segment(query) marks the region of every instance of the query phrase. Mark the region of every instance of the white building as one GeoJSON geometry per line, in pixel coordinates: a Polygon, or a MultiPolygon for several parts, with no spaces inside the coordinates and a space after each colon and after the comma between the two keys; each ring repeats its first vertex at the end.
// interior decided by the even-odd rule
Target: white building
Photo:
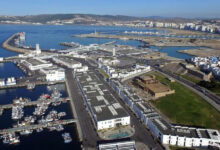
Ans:
{"type": "Polygon", "coordinates": [[[41,69],[46,68],[53,66],[53,64],[39,58],[27,58],[29,59],[21,60],[21,61],[23,64],[31,70],[33,71],[41,69]]]}
{"type": "Polygon", "coordinates": [[[104,144],[100,144],[99,146],[99,150],[137,150],[135,145],[135,141],[125,141],[123,142],[109,143],[104,144]]]}
{"type": "Polygon", "coordinates": [[[82,67],[74,69],[75,72],[84,72],[88,71],[88,66],[82,66],[82,67]]]}
{"type": "Polygon", "coordinates": [[[119,81],[115,79],[111,79],[109,82],[110,84],[114,89],[122,98],[136,114],[149,128],[162,143],[163,144],[175,146],[186,147],[193,147],[200,148],[198,147],[207,148],[208,146],[212,146],[220,148],[220,134],[218,130],[210,129],[204,129],[192,127],[182,126],[173,125],[164,120],[151,106],[144,101],[139,98],[131,89],[126,86],[123,86],[120,81],[119,81]]]}
{"type": "Polygon", "coordinates": [[[7,79],[6,84],[6,85],[10,86],[11,85],[16,85],[16,81],[14,77],[11,77],[7,79]]]}
{"type": "Polygon", "coordinates": [[[61,64],[69,68],[72,68],[73,69],[82,67],[82,64],[79,62],[74,60],[74,58],[72,58],[64,56],[59,56],[57,57],[53,57],[53,60],[57,63],[61,64]]]}
{"type": "Polygon", "coordinates": [[[36,44],[36,54],[41,54],[40,44],[39,46],[39,44],[36,44]]]}
{"type": "Polygon", "coordinates": [[[151,71],[151,70],[150,66],[146,66],[136,65],[135,68],[132,68],[128,70],[129,69],[120,69],[120,71],[115,71],[117,70],[109,66],[100,64],[98,65],[101,66],[102,69],[112,78],[117,78],[122,80],[126,80],[133,77],[140,75],[147,72],[151,71]]]}
{"type": "Polygon", "coordinates": [[[220,148],[220,134],[218,130],[208,129],[203,129],[190,127],[182,126],[175,126],[168,123],[162,119],[153,119],[148,122],[148,125],[151,130],[161,141],[164,144],[176,146],[185,147],[202,147],[207,148],[208,146],[212,146],[220,148]]]}
{"type": "Polygon", "coordinates": [[[49,81],[64,81],[65,79],[65,70],[61,68],[44,68],[46,69],[41,69],[41,73],[42,71],[46,76],[46,80],[49,81]]]}
{"type": "Polygon", "coordinates": [[[1,62],[5,59],[3,57],[0,57],[0,62],[1,62]]]}

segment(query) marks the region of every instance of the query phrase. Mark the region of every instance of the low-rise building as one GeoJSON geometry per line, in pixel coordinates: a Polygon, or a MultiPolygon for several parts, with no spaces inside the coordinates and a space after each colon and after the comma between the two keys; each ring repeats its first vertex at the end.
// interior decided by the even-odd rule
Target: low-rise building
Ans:
{"type": "Polygon", "coordinates": [[[21,64],[22,63],[31,70],[33,71],[41,69],[46,68],[53,66],[53,64],[46,61],[42,59],[38,58],[28,58],[24,60],[21,60],[21,64]]]}
{"type": "Polygon", "coordinates": [[[64,56],[56,56],[52,58],[54,59],[53,60],[57,63],[61,64],[69,68],[70,68],[74,69],[82,67],[82,64],[79,62],[74,60],[74,58],[72,58],[64,56]]]}
{"type": "Polygon", "coordinates": [[[61,68],[54,67],[52,68],[47,68],[41,69],[41,73],[42,71],[46,76],[46,80],[49,81],[64,81],[65,79],[65,70],[61,68]]]}
{"type": "Polygon", "coordinates": [[[161,83],[157,80],[152,77],[148,76],[144,76],[146,77],[142,77],[136,78],[133,80],[135,84],[136,84],[141,88],[144,90],[145,90],[149,93],[155,98],[157,99],[158,98],[163,97],[167,95],[175,93],[175,90],[172,90],[169,86],[162,83],[161,83]]]}
{"type": "Polygon", "coordinates": [[[123,142],[116,142],[112,143],[100,144],[99,146],[99,150],[137,150],[135,145],[135,141],[125,141],[123,142]]]}
{"type": "Polygon", "coordinates": [[[8,79],[7,77],[6,85],[10,86],[11,85],[16,85],[16,81],[14,77],[9,77],[8,79]]]}
{"type": "Polygon", "coordinates": [[[146,102],[142,100],[128,87],[123,85],[120,81],[115,79],[110,79],[109,83],[112,87],[122,98],[136,114],[149,128],[154,134],[161,142],[163,144],[175,146],[185,147],[206,148],[210,146],[220,148],[220,134],[218,130],[210,129],[197,128],[178,125],[174,125],[166,121],[146,102]]]}
{"type": "Polygon", "coordinates": [[[130,117],[120,104],[104,85],[92,71],[89,71],[85,72],[76,72],[75,75],[79,88],[80,87],[82,94],[83,92],[83,97],[89,109],[89,111],[91,115],[96,126],[97,130],[101,130],[110,128],[114,128],[123,125],[130,125],[130,117]]]}

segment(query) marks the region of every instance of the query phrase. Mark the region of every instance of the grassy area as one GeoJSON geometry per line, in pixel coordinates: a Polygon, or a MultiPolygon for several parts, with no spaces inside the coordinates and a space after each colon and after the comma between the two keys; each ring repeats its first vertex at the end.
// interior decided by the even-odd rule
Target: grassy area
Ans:
{"type": "Polygon", "coordinates": [[[194,150],[196,149],[188,148],[182,148],[178,147],[170,146],[170,150],[194,150]]]}
{"type": "Polygon", "coordinates": [[[190,90],[177,82],[170,83],[167,79],[167,78],[160,74],[155,72],[154,74],[158,80],[169,85],[171,88],[175,90],[175,94],[169,95],[158,100],[152,102],[157,108],[175,123],[186,125],[197,126],[202,126],[202,127],[220,129],[220,119],[216,119],[220,117],[220,113],[215,109],[208,103],[196,94],[194,93],[190,90]]]}
{"type": "Polygon", "coordinates": [[[203,81],[199,82],[198,85],[199,85],[206,88],[207,89],[218,95],[220,95],[220,82],[214,79],[211,79],[211,82],[203,81]]]}
{"type": "Polygon", "coordinates": [[[182,75],[175,73],[173,74],[175,74],[182,77],[183,78],[199,85],[211,91],[219,96],[220,96],[220,82],[216,80],[213,81],[215,82],[209,82],[200,80],[194,77],[187,75],[182,75]],[[207,83],[202,83],[202,82],[206,82],[207,83]]]}
{"type": "Polygon", "coordinates": [[[103,70],[104,69],[99,68],[99,71],[104,77],[109,78],[111,77],[103,70]]]}
{"type": "Polygon", "coordinates": [[[181,77],[194,83],[196,83],[196,84],[200,82],[201,80],[195,78],[188,75],[180,75],[181,77]]]}
{"type": "Polygon", "coordinates": [[[194,77],[187,75],[188,74],[183,75],[176,73],[174,73],[174,74],[179,76],[185,79],[197,84],[198,83],[202,80],[200,80],[194,77]]]}

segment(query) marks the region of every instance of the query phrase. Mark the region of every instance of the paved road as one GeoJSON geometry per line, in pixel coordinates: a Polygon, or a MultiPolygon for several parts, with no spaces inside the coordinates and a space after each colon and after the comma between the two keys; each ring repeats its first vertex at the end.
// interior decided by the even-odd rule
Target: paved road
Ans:
{"type": "Polygon", "coordinates": [[[70,96],[71,96],[75,106],[76,112],[78,116],[78,120],[82,131],[82,136],[83,140],[82,145],[86,148],[94,148],[97,146],[97,142],[101,140],[100,139],[98,136],[88,112],[87,113],[86,107],[84,103],[84,101],[81,95],[81,93],[73,77],[72,70],[68,69],[66,69],[66,74],[67,82],[68,82],[71,93],[70,96]]]}

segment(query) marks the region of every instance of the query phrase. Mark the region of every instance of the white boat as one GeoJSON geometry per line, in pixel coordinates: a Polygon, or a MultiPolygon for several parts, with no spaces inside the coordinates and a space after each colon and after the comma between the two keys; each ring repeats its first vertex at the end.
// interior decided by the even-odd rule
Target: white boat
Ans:
{"type": "Polygon", "coordinates": [[[33,133],[33,130],[24,130],[20,132],[20,135],[28,135],[33,133]]]}
{"type": "Polygon", "coordinates": [[[64,143],[68,143],[72,142],[72,139],[69,133],[63,133],[62,136],[64,140],[64,143]]]}
{"type": "Polygon", "coordinates": [[[43,131],[43,128],[39,128],[36,130],[38,133],[43,131]]]}

